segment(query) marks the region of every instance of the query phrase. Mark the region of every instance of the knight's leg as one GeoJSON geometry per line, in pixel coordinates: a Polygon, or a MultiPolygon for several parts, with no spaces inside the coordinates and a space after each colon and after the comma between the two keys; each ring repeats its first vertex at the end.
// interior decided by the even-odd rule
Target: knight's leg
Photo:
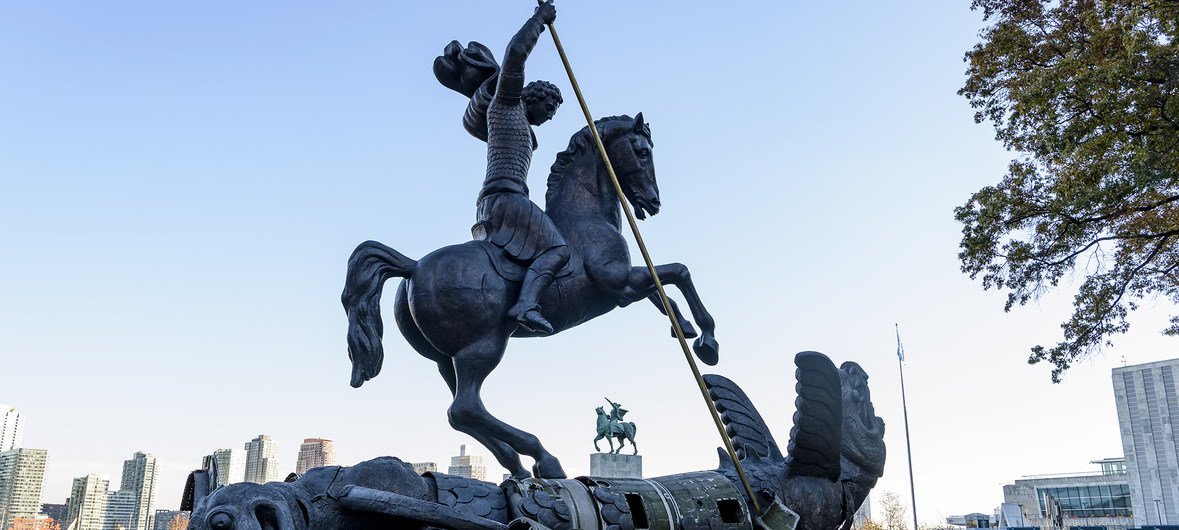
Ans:
{"type": "Polygon", "coordinates": [[[539,303],[541,297],[554,280],[556,275],[568,261],[570,256],[567,246],[562,245],[548,249],[534,259],[525,275],[517,302],[507,313],[508,317],[516,320],[518,324],[524,327],[530,331],[549,334],[553,332],[552,326],[541,314],[539,303]]]}
{"type": "Polygon", "coordinates": [[[486,409],[479,395],[482,383],[490,372],[495,368],[502,357],[506,344],[506,336],[482,341],[460,351],[455,357],[456,388],[455,399],[447,413],[453,428],[478,438],[485,437],[496,440],[501,443],[488,446],[502,466],[512,471],[514,477],[523,478],[529,475],[520,465],[518,455],[522,454],[535,458],[534,473],[541,478],[565,478],[566,476],[557,459],[543,448],[538,438],[531,434],[511,426],[492,416],[486,409]],[[512,447],[510,454],[504,454],[504,446],[512,447]]]}

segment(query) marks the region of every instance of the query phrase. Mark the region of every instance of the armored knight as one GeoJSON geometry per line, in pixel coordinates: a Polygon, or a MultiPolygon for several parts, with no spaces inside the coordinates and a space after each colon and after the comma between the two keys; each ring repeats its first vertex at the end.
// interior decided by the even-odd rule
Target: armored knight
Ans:
{"type": "Polygon", "coordinates": [[[556,12],[551,0],[539,6],[511,40],[506,51],[494,95],[487,110],[487,143],[488,147],[486,177],[478,197],[477,222],[472,234],[477,238],[490,241],[515,260],[529,265],[517,301],[506,314],[528,330],[540,334],[551,334],[554,328],[540,313],[539,299],[554,279],[557,272],[568,262],[570,255],[564,238],[543,210],[530,200],[526,181],[534,145],[529,117],[549,119],[555,113],[558,103],[551,98],[534,99],[529,105],[525,102],[524,65],[544,28],[555,19],[556,12]]]}

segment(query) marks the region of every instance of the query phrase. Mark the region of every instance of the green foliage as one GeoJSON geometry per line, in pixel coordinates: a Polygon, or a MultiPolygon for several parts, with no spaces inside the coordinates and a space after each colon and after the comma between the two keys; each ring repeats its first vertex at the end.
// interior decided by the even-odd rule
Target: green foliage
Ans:
{"type": "MultiPolygon", "coordinates": [[[[1084,277],[1076,295],[1073,316],[1062,324],[1064,339],[1053,347],[1033,346],[1028,363],[1047,361],[1054,365],[1051,378],[1056,383],[1073,362],[1112,344],[1111,337],[1128,329],[1127,315],[1143,300],[1159,297],[1179,302],[1179,126],[1179,0],[973,0],[972,9],[981,9],[988,25],[981,33],[982,41],[966,54],[968,80],[960,92],[976,110],[975,122],[991,121],[1002,144],[1019,154],[999,184],[978,190],[954,215],[964,225],[959,255],[962,271],[982,281],[983,288],[1007,291],[1006,310],[1022,305],[1076,273],[1084,277]]],[[[1179,335],[1179,315],[1165,333],[1179,335]]]]}

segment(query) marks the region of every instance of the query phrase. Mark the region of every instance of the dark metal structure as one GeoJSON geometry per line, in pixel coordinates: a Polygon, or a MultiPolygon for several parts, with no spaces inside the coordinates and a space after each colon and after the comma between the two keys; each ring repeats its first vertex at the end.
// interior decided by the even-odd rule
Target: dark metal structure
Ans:
{"type": "MultiPolygon", "coordinates": [[[[360,244],[350,257],[342,301],[349,319],[348,348],[353,367],[351,384],[357,387],[379,374],[383,361],[381,298],[384,282],[393,277],[403,278],[396,295],[393,315],[403,336],[418,353],[435,363],[454,397],[447,414],[452,426],[481,442],[514,477],[566,478],[561,464],[534,435],[499,420],[486,409],[480,395],[481,384],[502,359],[511,337],[540,337],[567,330],[614,309],[648,298],[663,309],[650,269],[632,266],[627,242],[621,234],[620,203],[589,128],[577,132],[551,167],[544,211],[530,201],[526,182],[533,146],[530,123],[542,123],[555,109],[552,95],[526,104],[523,63],[555,11],[550,1],[540,6],[511,40],[487,111],[488,161],[472,241],[443,247],[416,261],[375,240],[360,244]],[[531,474],[522,464],[520,454],[535,459],[531,474]]],[[[658,214],[661,205],[654,171],[651,128],[641,115],[600,118],[595,124],[627,200],[641,216],[658,214]]],[[[698,297],[686,266],[674,262],[654,268],[661,281],[678,286],[701,333],[693,348],[703,362],[716,364],[718,345],[714,337],[714,321],[698,297]]],[[[493,58],[485,57],[479,68],[449,57],[455,52],[453,43],[434,66],[465,93],[477,81],[487,88],[489,72],[495,70],[493,58]]],[[[679,315],[678,325],[695,336],[691,325],[679,315]]]]}
{"type": "MultiPolygon", "coordinates": [[[[481,442],[512,475],[500,485],[438,473],[415,474],[411,466],[394,457],[380,457],[351,467],[320,467],[281,483],[233,484],[212,491],[207,470],[191,473],[181,508],[193,510],[190,530],[370,530],[390,528],[474,530],[574,530],[697,529],[849,530],[853,516],[884,469],[883,421],[874,414],[864,370],[850,362],[838,368],[824,355],[809,351],[796,355],[796,413],[785,452],[779,448],[763,418],[740,387],[720,375],[701,376],[691,355],[712,366],[719,360],[714,321],[698,297],[686,267],[678,263],[654,266],[643,249],[646,267],[634,267],[620,228],[624,211],[641,248],[645,249],[630,216],[632,207],[640,219],[661,209],[653,162],[651,129],[641,114],[592,119],[580,93],[578,99],[590,125],[573,135],[550,169],[544,210],[529,200],[526,180],[536,142],[531,127],[546,123],[562,101],[559,90],[546,83],[524,84],[524,64],[541,34],[557,15],[551,1],[542,3],[510,41],[501,66],[484,45],[451,43],[434,63],[434,73],[442,84],[470,98],[463,127],[487,143],[488,161],[471,241],[443,247],[415,261],[376,241],[363,242],[351,255],[342,300],[349,319],[348,346],[354,387],[378,375],[383,363],[381,300],[384,282],[400,277],[393,313],[400,332],[417,352],[435,363],[455,399],[447,412],[452,426],[481,442]],[[547,337],[646,297],[668,316],[724,441],[719,468],[648,479],[567,478],[558,460],[532,435],[493,417],[478,395],[483,381],[502,359],[510,337],[547,337]],[[662,283],[678,286],[700,333],[690,352],[684,337],[697,331],[662,292],[662,283]],[[536,460],[531,473],[522,466],[520,454],[536,460]]],[[[634,439],[634,424],[620,421],[626,410],[614,402],[598,433],[634,439]]]]}
{"type": "MultiPolygon", "coordinates": [[[[645,479],[612,479],[585,477],[570,479],[510,479],[499,485],[438,473],[414,474],[411,466],[393,457],[377,458],[352,467],[318,467],[286,483],[228,485],[210,493],[205,470],[192,473],[181,509],[194,509],[190,530],[299,530],[316,529],[441,528],[464,530],[548,529],[552,530],[725,529],[764,528],[722,449],[719,469],[645,479]]],[[[864,371],[854,363],[845,363],[838,369],[820,353],[804,352],[796,355],[797,411],[785,454],[779,449],[762,417],[739,386],[720,375],[705,376],[711,396],[739,450],[740,456],[762,506],[786,505],[794,516],[794,521],[779,522],[772,529],[830,530],[850,528],[853,516],[880,475],[884,464],[883,423],[874,413],[864,371]]]]}

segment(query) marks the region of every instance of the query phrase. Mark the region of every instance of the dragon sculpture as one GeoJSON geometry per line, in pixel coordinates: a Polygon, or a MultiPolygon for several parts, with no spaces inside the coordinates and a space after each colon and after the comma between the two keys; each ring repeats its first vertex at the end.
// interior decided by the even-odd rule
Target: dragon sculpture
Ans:
{"type": "MultiPolygon", "coordinates": [[[[391,528],[478,530],[521,530],[742,529],[763,528],[736,477],[735,468],[722,451],[720,469],[645,479],[620,479],[584,477],[573,479],[509,479],[500,485],[438,473],[415,474],[411,466],[393,457],[382,457],[349,467],[318,467],[285,482],[232,484],[210,492],[207,470],[190,474],[182,509],[194,510],[188,530],[363,530],[391,528]]],[[[721,415],[761,507],[779,502],[797,514],[797,530],[849,529],[854,514],[882,473],[885,455],[883,421],[875,415],[867,385],[867,375],[856,363],[846,362],[838,369],[821,353],[805,352],[796,355],[797,407],[785,456],[761,416],[740,386],[719,375],[704,376],[712,399],[721,415]]]]}

